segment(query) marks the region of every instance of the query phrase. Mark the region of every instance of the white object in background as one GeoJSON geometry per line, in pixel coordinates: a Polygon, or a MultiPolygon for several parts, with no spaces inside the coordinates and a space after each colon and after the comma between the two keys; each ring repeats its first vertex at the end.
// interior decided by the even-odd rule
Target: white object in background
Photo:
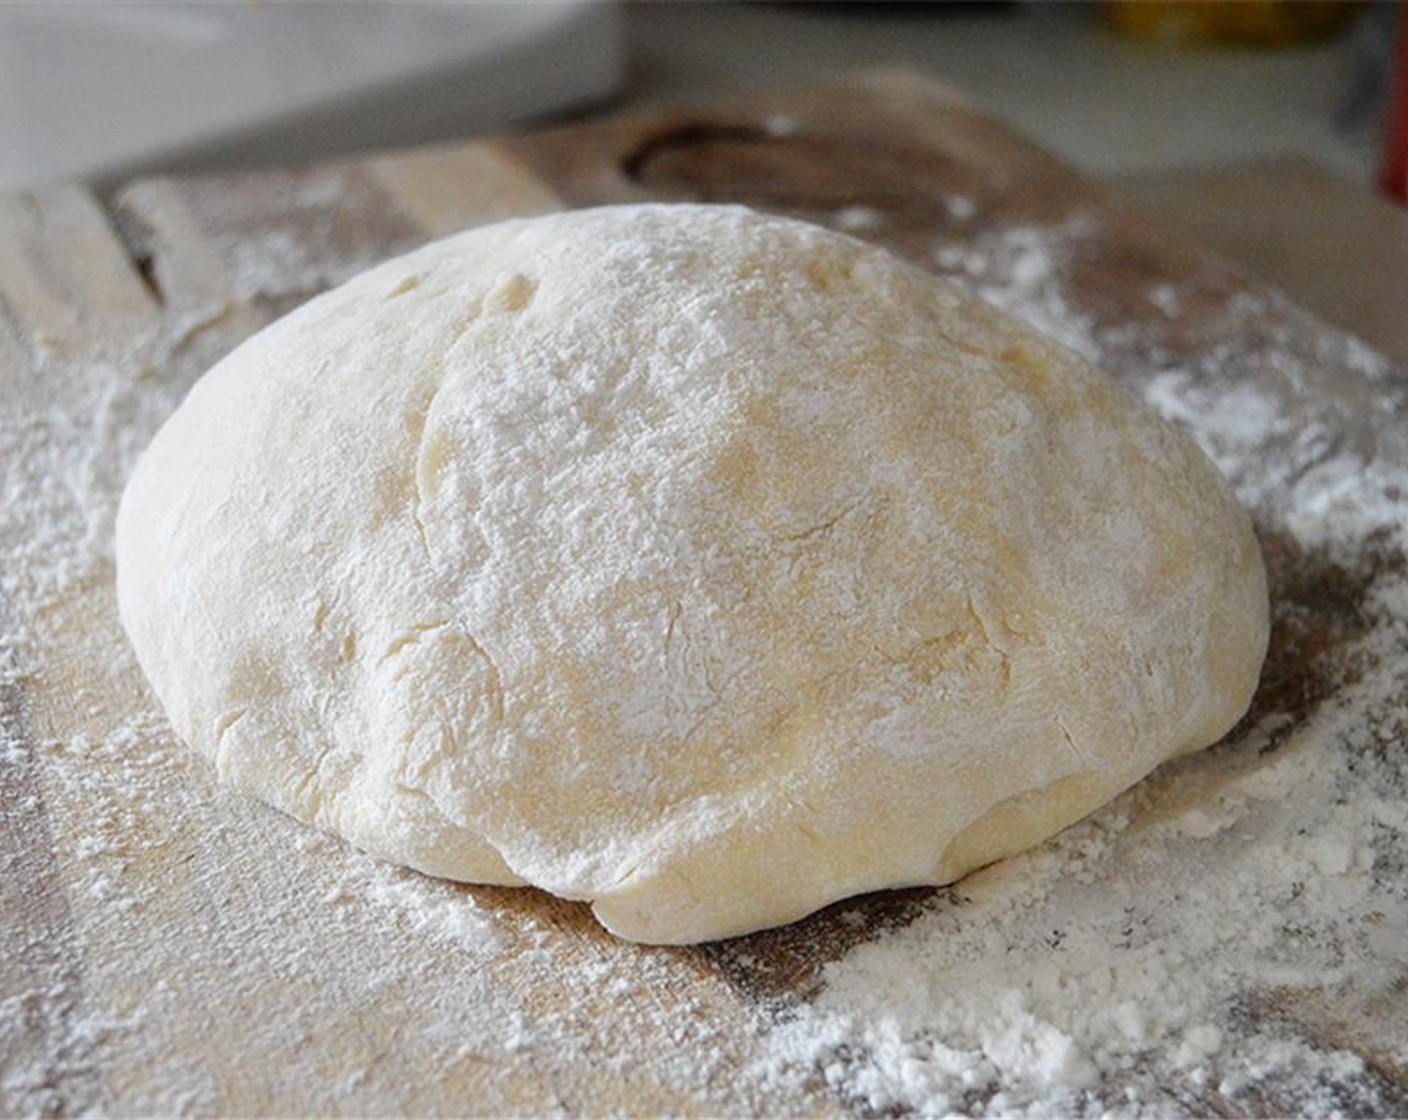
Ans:
{"type": "Polygon", "coordinates": [[[605,95],[615,89],[624,65],[620,12],[612,0],[545,0],[535,3],[419,4],[263,4],[246,1],[197,5],[154,3],[109,6],[50,4],[0,5],[0,188],[28,186],[62,177],[108,175],[198,155],[207,162],[227,157],[299,160],[372,145],[415,142],[483,130],[605,95]]]}

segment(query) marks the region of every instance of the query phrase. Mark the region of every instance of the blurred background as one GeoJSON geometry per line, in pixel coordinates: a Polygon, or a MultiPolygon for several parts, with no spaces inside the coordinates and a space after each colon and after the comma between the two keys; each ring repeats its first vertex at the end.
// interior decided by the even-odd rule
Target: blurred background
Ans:
{"type": "Polygon", "coordinates": [[[1402,211],[1408,118],[1401,3],[1160,2],[943,4],[619,3],[614,0],[542,0],[532,3],[241,3],[13,3],[0,5],[0,188],[26,188],[74,176],[110,186],[136,174],[296,163],[372,149],[460,139],[498,129],[555,123],[663,99],[701,101],[743,91],[824,83],[855,71],[905,67],[943,83],[1159,218],[1232,256],[1399,357],[1408,357],[1408,227],[1402,211]]]}
{"type": "Polygon", "coordinates": [[[1294,153],[1358,180],[1371,180],[1383,159],[1401,10],[1399,4],[1299,3],[916,4],[614,3],[609,0],[541,0],[535,3],[242,3],[23,3],[0,5],[0,186],[23,186],[67,176],[99,177],[155,169],[303,160],[365,148],[440,140],[605,106],[823,81],[860,69],[907,66],[950,84],[1079,167],[1096,175],[1294,153]]]}

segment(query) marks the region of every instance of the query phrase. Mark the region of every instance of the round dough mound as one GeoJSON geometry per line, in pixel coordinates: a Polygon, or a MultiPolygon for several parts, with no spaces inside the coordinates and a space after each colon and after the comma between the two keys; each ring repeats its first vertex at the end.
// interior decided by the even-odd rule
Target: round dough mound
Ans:
{"type": "Polygon", "coordinates": [[[118,522],[118,585],[123,618],[146,673],[180,734],[234,784],[381,857],[463,882],[534,885],[589,901],[608,929],[639,942],[689,943],[781,924],[858,891],[943,882],[1050,836],[1173,756],[1218,740],[1248,706],[1268,639],[1266,578],[1248,518],[1196,446],[1074,355],[986,305],[873,247],[819,228],[734,207],[650,205],[568,213],[474,229],[375,268],[263,330],[208,372],[156,437],[126,491],[118,522]]]}

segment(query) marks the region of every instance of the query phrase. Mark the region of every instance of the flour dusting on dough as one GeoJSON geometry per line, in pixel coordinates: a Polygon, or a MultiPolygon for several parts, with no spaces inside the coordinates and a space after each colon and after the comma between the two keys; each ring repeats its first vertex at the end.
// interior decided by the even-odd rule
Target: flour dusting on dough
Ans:
{"type": "MultiPolygon", "coordinates": [[[[379,266],[261,331],[201,379],[143,456],[118,513],[118,601],[141,663],[181,735],[232,784],[387,859],[463,882],[534,885],[565,898],[589,900],[607,928],[634,941],[682,945],[785,924],[840,898],[892,886],[945,882],[1054,833],[1172,757],[1210,744],[1238,720],[1250,699],[1266,643],[1265,573],[1246,515],[1194,444],[1047,338],[864,242],[736,206],[646,205],[593,209],[479,228],[379,266]]],[[[1049,266],[1027,246],[1007,261],[1016,291],[1048,285],[1049,266]]]]}

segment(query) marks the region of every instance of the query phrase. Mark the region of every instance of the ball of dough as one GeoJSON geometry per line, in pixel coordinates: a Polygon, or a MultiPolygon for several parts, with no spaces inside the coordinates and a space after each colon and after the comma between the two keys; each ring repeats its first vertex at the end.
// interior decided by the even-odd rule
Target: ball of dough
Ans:
{"type": "Polygon", "coordinates": [[[784,923],[858,891],[943,882],[1050,836],[1173,756],[1218,740],[1248,706],[1269,633],[1264,569],[1248,518],[1197,447],[1082,360],[991,307],[867,244],[803,223],[725,206],[645,205],[559,214],[468,231],[372,269],[253,336],[203,377],[154,440],[129,483],[117,523],[121,614],[146,674],[179,733],[233,784],[386,859],[463,882],[531,885],[591,904],[608,929],[636,941],[685,944],[784,923]]]}

